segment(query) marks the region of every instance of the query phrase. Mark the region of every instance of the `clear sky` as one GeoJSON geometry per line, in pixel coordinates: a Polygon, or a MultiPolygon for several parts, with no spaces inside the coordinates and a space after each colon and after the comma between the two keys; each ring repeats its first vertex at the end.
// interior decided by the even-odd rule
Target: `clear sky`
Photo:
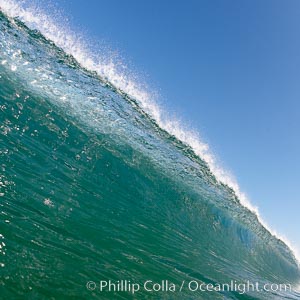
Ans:
{"type": "Polygon", "coordinates": [[[131,0],[67,0],[56,4],[72,19],[71,23],[83,30],[92,38],[105,41],[139,71],[146,73],[150,84],[162,94],[160,101],[171,111],[178,115],[201,134],[221,161],[224,167],[233,173],[253,204],[258,206],[263,217],[271,227],[286,236],[300,250],[300,193],[300,4],[299,0],[244,0],[201,0],[171,1],[153,0],[149,1],[131,0]]]}

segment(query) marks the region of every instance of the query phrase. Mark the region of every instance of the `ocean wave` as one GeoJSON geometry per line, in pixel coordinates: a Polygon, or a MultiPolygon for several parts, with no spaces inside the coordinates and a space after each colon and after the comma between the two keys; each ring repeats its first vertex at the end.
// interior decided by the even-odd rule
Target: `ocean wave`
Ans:
{"type": "MultiPolygon", "coordinates": [[[[6,224],[14,229],[15,237],[9,227],[5,227],[3,238],[10,242],[11,256],[4,259],[4,267],[9,269],[14,259],[21,265],[25,259],[18,255],[18,240],[23,246],[27,255],[44,273],[51,258],[61,267],[66,253],[73,259],[80,257],[84,258],[79,267],[82,273],[76,278],[64,269],[58,277],[62,282],[66,272],[73,284],[89,278],[84,271],[84,260],[93,274],[117,277],[121,271],[117,261],[125,263],[128,275],[140,278],[147,275],[156,276],[158,271],[177,280],[182,275],[208,282],[225,281],[232,278],[279,282],[288,280],[296,284],[299,280],[299,270],[295,256],[286,244],[268,231],[257,214],[257,210],[250,205],[238,187],[216,163],[207,146],[176,123],[165,118],[149,94],[140,89],[137,83],[118,71],[113,63],[92,55],[82,44],[36,8],[24,7],[12,1],[0,1],[0,7],[9,17],[1,14],[1,66],[1,133],[3,137],[1,152],[2,165],[1,194],[6,200],[3,205],[6,224]],[[93,270],[93,264],[97,264],[107,272],[93,270]],[[46,249],[53,249],[53,255],[47,254],[46,249]],[[100,234],[100,244],[93,232],[100,234]],[[76,222],[81,225],[83,229],[78,228],[76,222]],[[77,237],[75,229],[81,234],[77,237]],[[30,247],[25,240],[31,241],[30,247]]],[[[29,276],[38,276],[38,271],[31,271],[25,258],[27,283],[36,285],[29,276]]],[[[6,285],[10,291],[16,278],[6,285]]],[[[224,296],[214,293],[214,300],[224,296]]],[[[51,274],[56,274],[55,270],[50,268],[51,274]]]]}

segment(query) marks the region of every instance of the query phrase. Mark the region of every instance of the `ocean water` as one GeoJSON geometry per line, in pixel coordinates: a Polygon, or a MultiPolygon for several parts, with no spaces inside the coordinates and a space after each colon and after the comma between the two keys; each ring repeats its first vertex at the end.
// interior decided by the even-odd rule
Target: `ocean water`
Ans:
{"type": "Polygon", "coordinates": [[[296,290],[300,280],[299,264],[290,248],[263,226],[255,212],[246,207],[233,189],[218,179],[205,159],[195,153],[193,148],[166,130],[140,105],[139,101],[96,73],[85,68],[52,41],[44,37],[38,30],[28,28],[20,19],[8,17],[0,11],[0,261],[0,299],[300,299],[300,295],[296,290]],[[242,283],[249,281],[261,284],[291,284],[294,291],[248,291],[244,293],[237,291],[195,291],[188,288],[188,283],[223,284],[233,282],[242,283]],[[100,280],[123,281],[140,284],[141,289],[135,293],[128,291],[100,291],[100,280]],[[148,280],[157,283],[167,281],[175,285],[176,291],[148,291],[141,287],[148,280]]]}

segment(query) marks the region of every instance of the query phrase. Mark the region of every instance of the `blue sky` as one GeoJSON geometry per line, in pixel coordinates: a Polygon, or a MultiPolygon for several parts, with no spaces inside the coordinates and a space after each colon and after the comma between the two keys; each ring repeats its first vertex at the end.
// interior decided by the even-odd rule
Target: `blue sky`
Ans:
{"type": "Polygon", "coordinates": [[[111,0],[67,0],[57,4],[71,19],[71,23],[87,33],[92,39],[106,42],[113,49],[117,50],[134,69],[146,74],[151,86],[162,94],[160,101],[172,112],[174,112],[199,132],[209,144],[224,166],[235,175],[243,191],[247,193],[253,204],[258,206],[263,217],[271,227],[286,236],[300,250],[300,220],[298,216],[300,209],[299,189],[300,185],[300,83],[300,2],[296,0],[250,0],[246,1],[234,0],[169,1],[111,0]]]}

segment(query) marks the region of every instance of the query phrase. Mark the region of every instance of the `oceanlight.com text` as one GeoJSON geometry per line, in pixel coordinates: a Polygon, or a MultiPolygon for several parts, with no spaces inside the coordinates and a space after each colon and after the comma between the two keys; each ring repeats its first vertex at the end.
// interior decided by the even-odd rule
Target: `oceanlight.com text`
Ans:
{"type": "Polygon", "coordinates": [[[243,282],[238,282],[233,280],[228,283],[205,283],[195,280],[189,280],[191,281],[184,280],[179,283],[175,283],[169,280],[156,281],[148,280],[139,283],[132,280],[101,280],[99,281],[90,281],[86,283],[86,288],[91,291],[106,292],[122,292],[135,294],[142,291],[151,293],[162,292],[168,292],[172,293],[179,292],[230,292],[235,292],[241,294],[245,294],[249,292],[268,292],[272,293],[277,292],[292,292],[293,290],[291,284],[263,283],[247,281],[243,282]]]}

